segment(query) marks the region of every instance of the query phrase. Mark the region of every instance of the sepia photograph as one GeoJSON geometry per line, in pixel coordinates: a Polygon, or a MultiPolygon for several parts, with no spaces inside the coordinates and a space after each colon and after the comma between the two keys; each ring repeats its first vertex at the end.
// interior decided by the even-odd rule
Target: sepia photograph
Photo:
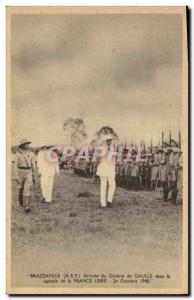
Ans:
{"type": "Polygon", "coordinates": [[[8,6],[6,10],[7,76],[7,199],[7,294],[188,294],[188,67],[187,8],[183,6],[134,7],[127,6],[108,7],[44,6],[8,6]]]}

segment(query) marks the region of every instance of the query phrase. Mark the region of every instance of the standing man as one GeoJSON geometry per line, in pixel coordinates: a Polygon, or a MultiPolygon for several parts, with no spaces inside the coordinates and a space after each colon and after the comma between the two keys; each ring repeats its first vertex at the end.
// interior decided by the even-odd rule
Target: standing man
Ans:
{"type": "Polygon", "coordinates": [[[129,190],[131,189],[131,173],[132,167],[131,162],[133,161],[129,160],[127,163],[128,166],[127,171],[127,176],[126,185],[126,189],[129,190]]]}
{"type": "Polygon", "coordinates": [[[112,144],[113,138],[111,135],[107,135],[103,140],[104,142],[102,146],[104,155],[102,156],[96,173],[100,178],[100,183],[101,185],[100,189],[101,197],[100,199],[101,203],[101,207],[103,208],[107,207],[112,208],[112,203],[115,190],[115,174],[116,156],[110,155],[109,154],[113,153],[114,149],[114,148],[112,144]],[[106,202],[106,200],[107,184],[108,186],[108,198],[106,202]]]}
{"type": "Polygon", "coordinates": [[[131,172],[132,187],[134,191],[135,190],[137,192],[139,181],[138,183],[139,175],[139,168],[138,163],[137,161],[133,161],[133,166],[131,172]]]}
{"type": "Polygon", "coordinates": [[[169,182],[171,194],[171,200],[172,204],[176,205],[176,201],[178,193],[177,182],[178,169],[176,166],[176,169],[172,163],[169,163],[169,182]]]}
{"type": "Polygon", "coordinates": [[[159,170],[160,174],[161,186],[163,190],[163,198],[164,202],[167,202],[168,200],[169,187],[168,182],[168,168],[165,162],[165,160],[161,160],[160,163],[160,172],[159,170]]]}
{"type": "Polygon", "coordinates": [[[37,156],[37,163],[38,171],[40,178],[42,194],[43,199],[42,200],[43,203],[51,203],[52,199],[52,195],[54,180],[55,175],[60,173],[59,172],[59,167],[58,156],[54,148],[54,146],[46,146],[42,147],[37,156]],[[51,158],[50,162],[49,158],[51,158]]]}
{"type": "Polygon", "coordinates": [[[151,187],[154,192],[157,186],[157,184],[159,173],[159,163],[154,161],[153,164],[151,176],[151,187]]]}
{"type": "Polygon", "coordinates": [[[119,187],[120,183],[120,164],[117,160],[116,165],[116,187],[119,187]]]}
{"type": "Polygon", "coordinates": [[[20,141],[19,148],[15,156],[15,165],[14,163],[16,180],[17,181],[19,188],[19,202],[20,206],[24,208],[24,212],[28,214],[31,210],[30,203],[31,192],[31,188],[32,184],[35,179],[35,156],[34,154],[31,150],[30,152],[29,145],[32,143],[28,140],[24,139],[20,141]]]}

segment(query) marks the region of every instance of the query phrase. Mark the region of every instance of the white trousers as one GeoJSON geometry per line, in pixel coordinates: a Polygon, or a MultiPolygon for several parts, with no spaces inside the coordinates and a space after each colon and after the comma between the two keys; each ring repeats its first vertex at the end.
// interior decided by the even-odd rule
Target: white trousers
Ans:
{"type": "Polygon", "coordinates": [[[108,197],[107,201],[111,203],[112,203],[115,190],[116,185],[115,184],[115,179],[114,177],[110,177],[100,176],[100,181],[101,185],[100,190],[101,195],[100,199],[101,201],[101,205],[102,207],[106,207],[106,201],[107,185],[108,187],[108,197]]]}
{"type": "Polygon", "coordinates": [[[41,183],[42,195],[46,202],[51,202],[52,200],[52,193],[54,180],[54,176],[48,176],[42,175],[41,178],[41,183]]]}

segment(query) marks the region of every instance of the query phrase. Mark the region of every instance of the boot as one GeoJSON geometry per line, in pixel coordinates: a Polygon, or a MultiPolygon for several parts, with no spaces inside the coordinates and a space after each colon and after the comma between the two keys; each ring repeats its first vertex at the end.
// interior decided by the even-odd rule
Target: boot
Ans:
{"type": "Polygon", "coordinates": [[[108,208],[112,208],[112,203],[111,202],[107,202],[107,206],[108,208]]]}

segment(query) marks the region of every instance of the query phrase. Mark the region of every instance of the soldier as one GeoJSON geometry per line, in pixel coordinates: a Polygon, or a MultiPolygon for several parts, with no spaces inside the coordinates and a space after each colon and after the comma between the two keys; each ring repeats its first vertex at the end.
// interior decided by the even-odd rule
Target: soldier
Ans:
{"type": "Polygon", "coordinates": [[[123,159],[120,164],[120,177],[119,175],[120,178],[119,187],[123,188],[125,185],[125,169],[123,159]]]}
{"type": "Polygon", "coordinates": [[[51,149],[55,146],[45,146],[39,152],[37,156],[37,162],[38,170],[40,178],[42,194],[43,197],[42,202],[45,203],[51,203],[52,199],[52,195],[54,180],[55,175],[60,173],[59,172],[59,167],[58,156],[55,149],[51,149]],[[51,158],[51,161],[48,160],[51,158]]]}
{"type": "Polygon", "coordinates": [[[19,189],[19,204],[24,208],[24,212],[28,214],[31,210],[30,203],[31,191],[31,187],[34,180],[35,183],[35,157],[34,152],[30,151],[29,146],[31,142],[25,139],[20,141],[19,150],[16,154],[15,157],[15,170],[16,182],[18,183],[19,189]]]}
{"type": "Polygon", "coordinates": [[[160,164],[161,168],[160,166],[160,172],[161,186],[163,190],[163,198],[164,202],[167,202],[168,200],[169,187],[168,184],[168,179],[167,175],[168,171],[167,165],[165,164],[165,160],[161,160],[160,164]]]}
{"type": "Polygon", "coordinates": [[[106,154],[102,156],[96,174],[101,177],[100,178],[101,188],[100,187],[101,199],[100,197],[101,204],[101,208],[105,208],[107,204],[108,208],[112,208],[112,203],[115,190],[115,173],[116,157],[112,155],[113,156],[109,157],[109,151],[114,151],[114,147],[112,145],[113,137],[110,135],[105,136],[105,137],[103,141],[105,142],[102,146],[104,149],[106,154]],[[106,202],[107,183],[108,185],[108,198],[106,202]]]}
{"type": "Polygon", "coordinates": [[[97,174],[98,163],[99,164],[98,162],[94,162],[93,167],[93,171],[95,182],[97,185],[99,182],[99,176],[97,174]]]}
{"type": "Polygon", "coordinates": [[[151,187],[154,192],[157,186],[158,181],[159,165],[158,161],[154,161],[153,164],[152,170],[151,181],[151,187]]]}
{"type": "Polygon", "coordinates": [[[164,161],[165,164],[165,159],[163,159],[163,156],[164,150],[161,148],[158,149],[159,164],[158,181],[158,187],[161,187],[161,171],[163,163],[160,163],[164,161]]]}
{"type": "Polygon", "coordinates": [[[77,175],[78,173],[78,161],[77,163],[74,159],[74,174],[77,175]]]}
{"type": "Polygon", "coordinates": [[[138,164],[136,160],[135,162],[134,160],[131,172],[132,187],[137,193],[138,186],[139,170],[138,164]]]}
{"type": "Polygon", "coordinates": [[[176,169],[172,163],[169,163],[169,185],[171,193],[171,200],[172,204],[174,204],[175,206],[176,202],[177,194],[178,194],[177,181],[178,170],[177,166],[176,169]]]}
{"type": "Polygon", "coordinates": [[[151,159],[152,155],[149,153],[144,156],[146,156],[145,169],[145,184],[146,190],[150,190],[151,186],[151,178],[152,166],[151,159]]]}
{"type": "Polygon", "coordinates": [[[145,187],[145,161],[142,159],[139,166],[139,176],[140,188],[143,190],[145,187]]]}
{"type": "Polygon", "coordinates": [[[182,198],[183,182],[183,169],[182,154],[181,156],[182,151],[180,149],[178,164],[178,168],[177,181],[177,185],[178,191],[180,198],[182,198]]]}
{"type": "Polygon", "coordinates": [[[120,183],[120,164],[117,160],[116,167],[116,187],[119,187],[120,183]]]}
{"type": "Polygon", "coordinates": [[[129,190],[131,189],[131,174],[132,166],[131,161],[130,159],[127,163],[127,174],[126,185],[126,189],[129,190]]]}
{"type": "Polygon", "coordinates": [[[124,161],[124,186],[123,186],[126,190],[127,188],[128,174],[129,165],[127,161],[124,161]]]}

